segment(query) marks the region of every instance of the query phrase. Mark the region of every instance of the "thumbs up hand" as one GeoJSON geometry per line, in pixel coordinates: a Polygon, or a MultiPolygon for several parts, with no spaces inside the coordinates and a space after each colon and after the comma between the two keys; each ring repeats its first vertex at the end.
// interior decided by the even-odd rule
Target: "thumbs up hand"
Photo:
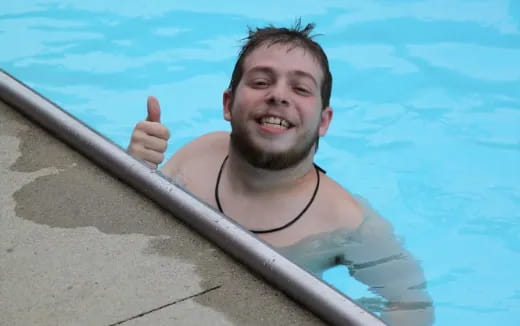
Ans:
{"type": "Polygon", "coordinates": [[[161,112],[159,103],[155,97],[149,96],[147,102],[147,108],[148,114],[146,120],[138,123],[135,128],[132,134],[130,143],[128,150],[130,154],[145,161],[152,166],[155,167],[164,160],[164,153],[167,147],[167,142],[170,136],[169,129],[160,123],[160,118],[161,112]]]}

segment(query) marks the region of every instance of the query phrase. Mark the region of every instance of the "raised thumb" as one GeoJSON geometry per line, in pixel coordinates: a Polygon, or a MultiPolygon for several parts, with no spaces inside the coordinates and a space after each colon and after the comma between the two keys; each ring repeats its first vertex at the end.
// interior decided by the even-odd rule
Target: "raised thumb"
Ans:
{"type": "Polygon", "coordinates": [[[151,96],[149,96],[147,102],[147,110],[148,114],[146,120],[152,122],[160,122],[160,117],[161,113],[160,106],[158,101],[155,97],[151,96]]]}

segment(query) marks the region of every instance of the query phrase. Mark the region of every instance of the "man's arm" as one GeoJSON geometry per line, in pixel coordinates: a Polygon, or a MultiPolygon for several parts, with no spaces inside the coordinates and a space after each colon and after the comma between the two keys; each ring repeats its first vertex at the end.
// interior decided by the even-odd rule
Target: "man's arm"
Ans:
{"type": "Polygon", "coordinates": [[[358,199],[364,214],[364,223],[351,235],[344,253],[343,262],[348,268],[353,277],[370,287],[370,291],[379,295],[387,300],[386,308],[382,311],[381,316],[383,320],[391,325],[402,326],[428,326],[433,324],[434,316],[432,299],[427,291],[424,274],[418,262],[399,242],[395,236],[391,225],[374,211],[364,199],[358,199]]]}

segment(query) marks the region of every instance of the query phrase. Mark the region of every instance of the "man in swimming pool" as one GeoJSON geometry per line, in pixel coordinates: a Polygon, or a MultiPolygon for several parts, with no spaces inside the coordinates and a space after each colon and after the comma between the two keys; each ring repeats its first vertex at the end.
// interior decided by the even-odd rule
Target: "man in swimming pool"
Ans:
{"type": "MultiPolygon", "coordinates": [[[[329,105],[332,82],[326,55],[319,44],[309,36],[314,26],[310,24],[302,28],[298,23],[293,29],[271,27],[251,31],[235,65],[229,87],[223,94],[224,118],[231,123],[232,132],[214,132],[199,137],[176,152],[162,167],[162,172],[207,203],[218,209],[277,248],[296,248],[307,239],[340,231],[352,234],[362,229],[362,225],[373,225],[391,235],[379,237],[391,239],[392,245],[379,243],[377,232],[369,231],[358,232],[368,239],[367,245],[373,253],[369,256],[353,246],[346,252],[340,248],[329,250],[327,260],[346,264],[354,275],[388,300],[388,308],[383,314],[383,319],[394,325],[430,325],[433,317],[430,299],[423,287],[424,278],[418,265],[396,242],[392,232],[384,222],[366,223],[367,210],[347,191],[323,172],[313,161],[319,138],[325,135],[332,119],[333,110],[329,105]],[[381,265],[377,261],[387,259],[411,282],[403,282],[403,275],[394,274],[394,278],[373,276],[373,272],[355,268],[361,263],[381,265]],[[213,184],[208,184],[208,180],[215,180],[213,184]],[[400,289],[387,290],[393,286],[400,289]],[[377,290],[384,285],[386,290],[377,290]],[[390,247],[398,251],[389,252],[390,247]]],[[[147,104],[148,114],[146,121],[138,122],[132,136],[128,152],[156,167],[163,161],[169,135],[168,129],[160,123],[161,110],[157,99],[149,96],[147,104]]]]}

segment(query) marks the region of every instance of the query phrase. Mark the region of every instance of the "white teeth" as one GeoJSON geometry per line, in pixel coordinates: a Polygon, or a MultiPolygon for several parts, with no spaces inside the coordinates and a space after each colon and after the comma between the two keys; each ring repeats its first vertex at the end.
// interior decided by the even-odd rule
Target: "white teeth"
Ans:
{"type": "Polygon", "coordinates": [[[261,119],[261,123],[264,124],[268,124],[285,128],[289,128],[289,122],[283,119],[276,117],[270,116],[268,117],[264,117],[261,119]]]}

